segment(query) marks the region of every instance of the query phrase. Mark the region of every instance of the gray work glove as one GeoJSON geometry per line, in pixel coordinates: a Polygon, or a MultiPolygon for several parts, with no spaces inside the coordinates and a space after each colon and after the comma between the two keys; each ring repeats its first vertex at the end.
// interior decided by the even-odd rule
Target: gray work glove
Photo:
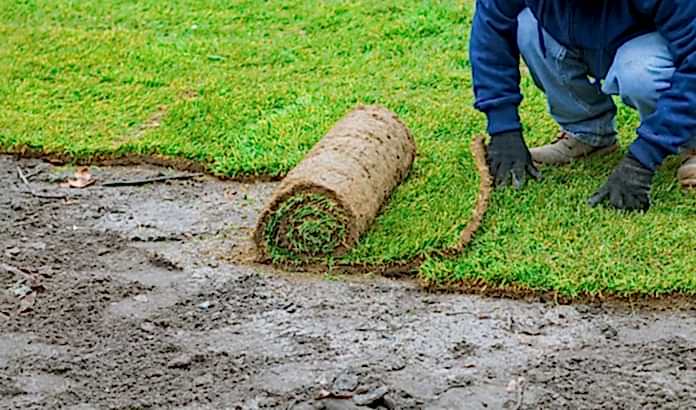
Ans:
{"type": "Polygon", "coordinates": [[[490,173],[494,180],[496,187],[505,186],[511,182],[516,189],[520,189],[524,185],[527,175],[529,175],[536,179],[541,179],[541,173],[537,170],[532,161],[532,157],[520,131],[513,131],[491,136],[491,140],[487,150],[487,159],[490,173]]]}
{"type": "Polygon", "coordinates": [[[629,152],[615,169],[606,182],[588,201],[589,205],[593,207],[607,200],[615,208],[623,210],[636,211],[647,211],[650,207],[650,193],[654,171],[646,168],[629,152]]]}

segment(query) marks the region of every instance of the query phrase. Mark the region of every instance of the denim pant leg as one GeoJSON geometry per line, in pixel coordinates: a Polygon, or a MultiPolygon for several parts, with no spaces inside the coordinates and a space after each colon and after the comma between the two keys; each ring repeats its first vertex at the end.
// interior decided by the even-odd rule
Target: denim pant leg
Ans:
{"type": "Polygon", "coordinates": [[[530,70],[536,85],[546,93],[551,115],[562,128],[584,142],[594,146],[603,146],[613,144],[616,140],[615,121],[616,107],[610,96],[602,93],[599,84],[590,82],[588,77],[589,69],[586,63],[581,60],[579,52],[565,48],[542,29],[545,46],[543,51],[540,43],[538,23],[530,9],[525,9],[518,17],[518,45],[523,58],[530,70]]]}
{"type": "MultiPolygon", "coordinates": [[[[654,112],[661,94],[671,87],[671,80],[676,69],[667,41],[659,33],[655,32],[638,37],[626,43],[619,48],[602,87],[603,92],[614,95],[619,95],[624,103],[638,110],[642,121],[654,112]]],[[[696,148],[696,131],[694,136],[685,148],[696,148]]]]}

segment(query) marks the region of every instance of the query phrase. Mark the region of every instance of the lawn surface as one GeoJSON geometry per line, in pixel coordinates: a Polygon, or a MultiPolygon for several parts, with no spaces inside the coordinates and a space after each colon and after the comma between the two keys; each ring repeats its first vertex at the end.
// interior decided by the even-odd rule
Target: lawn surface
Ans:
{"type": "MultiPolygon", "coordinates": [[[[55,0],[51,1],[9,1],[0,3],[0,100],[0,146],[8,151],[23,146],[85,158],[97,154],[158,153],[202,161],[217,175],[282,175],[292,168],[332,124],[358,103],[380,103],[395,111],[412,128],[420,153],[408,181],[398,189],[376,224],[346,260],[365,262],[398,261],[454,244],[473,209],[479,180],[468,147],[472,137],[485,131],[484,117],[472,109],[471,76],[467,48],[473,2],[404,0],[395,5],[371,1],[145,1],[82,1],[55,0]]],[[[520,192],[509,190],[495,192],[484,226],[469,249],[456,260],[429,259],[421,269],[421,276],[432,281],[482,280],[493,285],[516,285],[573,296],[580,293],[629,294],[696,293],[696,195],[681,192],[674,178],[677,160],[668,161],[655,181],[653,209],[649,213],[628,215],[606,209],[589,209],[584,201],[603,182],[622,153],[558,169],[543,168],[545,179],[520,192]]],[[[544,99],[525,74],[522,115],[529,145],[550,141],[557,129],[547,114],[544,99]]],[[[634,113],[622,106],[619,118],[623,148],[631,142],[638,121],[634,113]]]]}

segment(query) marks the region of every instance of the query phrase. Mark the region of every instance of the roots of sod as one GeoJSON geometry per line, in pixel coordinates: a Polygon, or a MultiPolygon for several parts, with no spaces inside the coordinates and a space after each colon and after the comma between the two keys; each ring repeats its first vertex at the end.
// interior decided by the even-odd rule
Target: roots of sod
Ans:
{"type": "Polygon", "coordinates": [[[348,218],[345,211],[329,198],[320,194],[302,194],[293,197],[284,202],[278,210],[272,214],[270,221],[265,228],[264,237],[272,260],[278,262],[306,257],[324,257],[330,255],[340,247],[345,246],[348,218]]]}

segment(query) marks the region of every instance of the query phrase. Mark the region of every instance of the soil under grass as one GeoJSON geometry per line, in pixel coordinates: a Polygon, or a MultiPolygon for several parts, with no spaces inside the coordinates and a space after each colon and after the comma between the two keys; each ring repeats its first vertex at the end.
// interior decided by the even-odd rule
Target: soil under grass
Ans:
{"type": "MultiPolygon", "coordinates": [[[[399,261],[453,245],[469,219],[475,203],[479,180],[468,146],[473,136],[485,130],[484,118],[473,110],[467,42],[474,2],[408,0],[392,5],[383,2],[351,1],[322,2],[290,1],[271,4],[252,1],[150,1],[72,2],[63,0],[0,4],[0,79],[0,146],[7,152],[27,147],[84,159],[97,155],[163,154],[202,162],[215,174],[229,176],[284,175],[332,125],[357,103],[379,103],[395,111],[413,131],[420,152],[408,180],[395,193],[374,226],[345,260],[371,263],[399,261]]],[[[655,294],[696,292],[696,195],[681,191],[673,177],[678,163],[673,159],[662,169],[655,183],[653,208],[649,213],[628,215],[606,209],[589,209],[584,201],[602,183],[622,154],[557,169],[542,169],[546,178],[521,192],[497,191],[481,231],[466,253],[454,260],[428,260],[421,269],[421,276],[432,283],[481,281],[494,286],[514,285],[572,296],[578,294],[655,294]]],[[[522,87],[526,98],[522,111],[529,145],[550,141],[556,129],[546,112],[544,98],[525,74],[522,87]]],[[[636,115],[622,106],[619,119],[622,146],[630,144],[637,121],[636,115]]]]}

